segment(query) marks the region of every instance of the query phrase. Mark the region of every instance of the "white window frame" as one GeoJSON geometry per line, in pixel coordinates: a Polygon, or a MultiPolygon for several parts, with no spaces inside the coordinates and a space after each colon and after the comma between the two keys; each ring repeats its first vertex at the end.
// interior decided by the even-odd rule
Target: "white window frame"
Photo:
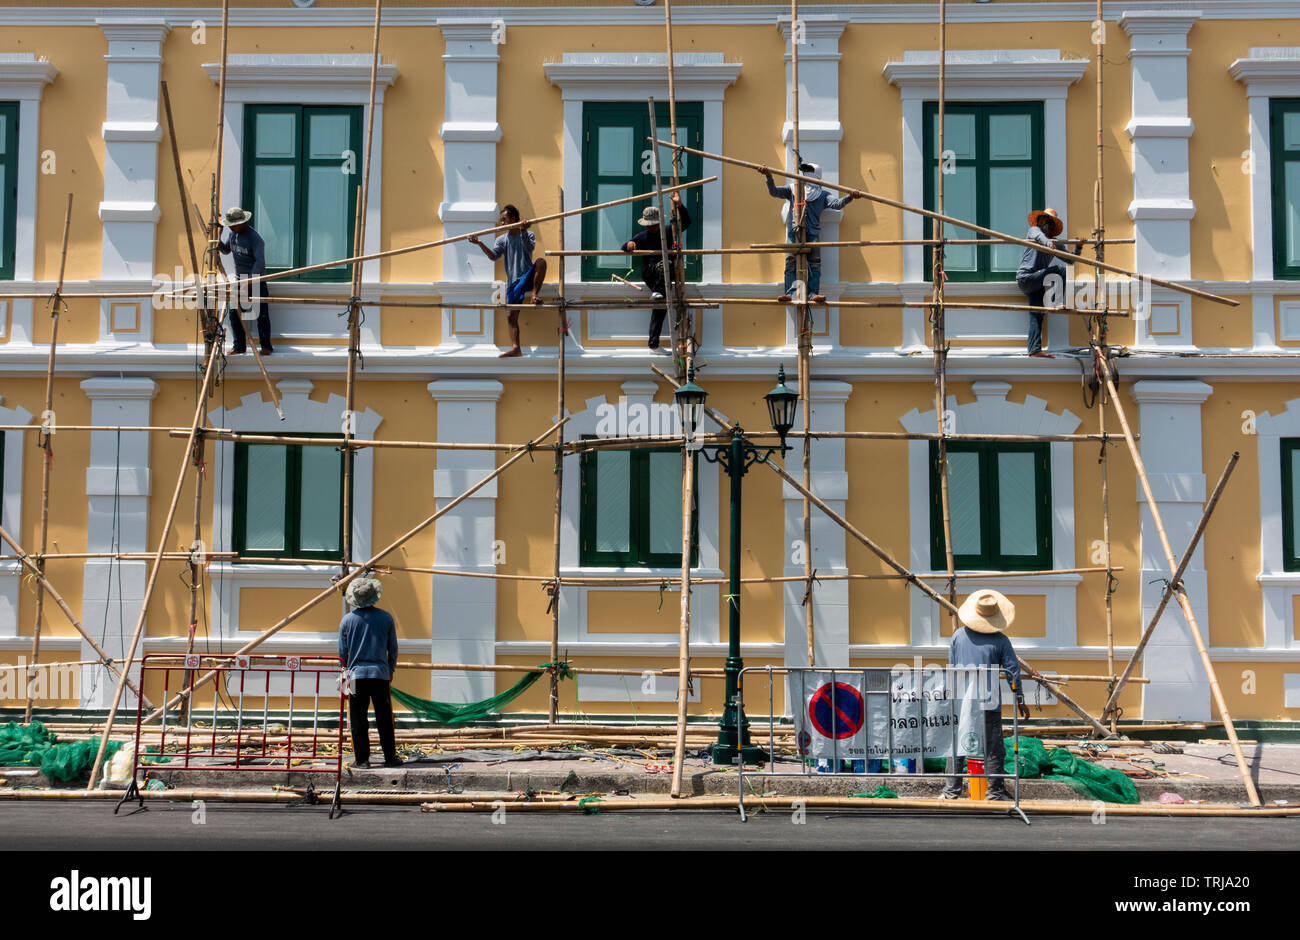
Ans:
{"type": "Polygon", "coordinates": [[[1300,571],[1287,571],[1284,567],[1280,441],[1285,438],[1300,438],[1300,397],[1287,402],[1285,410],[1276,415],[1264,412],[1255,419],[1258,444],[1260,509],[1260,547],[1261,569],[1257,579],[1261,587],[1264,649],[1300,650],[1300,642],[1296,641],[1293,611],[1294,598],[1300,593],[1300,571]]]}
{"type": "MultiPolygon", "coordinates": [[[[298,433],[341,435],[346,400],[333,392],[324,403],[309,399],[314,385],[309,379],[284,379],[277,383],[285,419],[281,420],[273,402],[264,401],[260,392],[244,396],[237,407],[217,408],[208,413],[209,426],[248,432],[284,433],[286,428],[298,433]]],[[[242,640],[251,639],[271,624],[259,623],[245,630],[240,618],[239,590],[246,587],[327,588],[338,563],[324,561],[314,565],[215,562],[208,567],[212,588],[212,621],[219,636],[242,640]]],[[[234,442],[216,441],[210,468],[214,495],[212,520],[213,552],[234,552],[232,535],[234,510],[234,442]]],[[[353,558],[370,558],[373,523],[374,452],[368,448],[357,451],[353,459],[352,516],[351,529],[353,558]]],[[[371,439],[384,418],[369,408],[356,412],[354,435],[362,439],[371,439]]],[[[294,641],[322,642],[336,639],[336,633],[293,632],[294,641]]]]}
{"type": "MultiPolygon", "coordinates": [[[[1067,409],[1058,414],[1046,409],[1045,401],[1029,394],[1022,405],[1006,400],[1013,386],[1001,381],[973,381],[974,402],[957,405],[955,396],[949,396],[946,408],[954,412],[956,433],[1019,434],[1073,434],[1082,420],[1067,409]]],[[[1016,646],[1058,648],[1076,645],[1076,588],[1083,578],[1076,573],[1026,577],[1000,577],[987,583],[1005,594],[1038,595],[1045,597],[1046,630],[1043,637],[1016,637],[1016,646]]],[[[941,594],[946,588],[947,573],[931,571],[930,542],[930,472],[929,441],[915,439],[908,444],[909,478],[910,568],[941,594]]],[[[1052,501],[1052,568],[1060,570],[1075,567],[1073,451],[1071,443],[1050,443],[1052,501]]],[[[910,616],[912,645],[930,647],[947,644],[940,632],[941,609],[936,604],[911,591],[910,616]]],[[[899,419],[904,429],[912,433],[933,433],[937,423],[934,409],[923,413],[914,409],[899,419]]],[[[959,586],[972,587],[976,581],[963,578],[959,586]]]]}
{"type": "MultiPolygon", "coordinates": [[[[0,494],[0,525],[17,538],[21,537],[23,457],[27,431],[4,431],[3,478],[3,490],[0,494]]],[[[23,570],[21,561],[2,561],[0,565],[0,639],[18,638],[18,615],[21,577],[23,570]]],[[[34,415],[20,405],[14,408],[3,407],[4,398],[0,396],[0,424],[27,425],[34,415]]],[[[30,648],[30,638],[23,638],[21,649],[30,648]]],[[[4,544],[3,553],[8,554],[13,550],[4,544]]]]}

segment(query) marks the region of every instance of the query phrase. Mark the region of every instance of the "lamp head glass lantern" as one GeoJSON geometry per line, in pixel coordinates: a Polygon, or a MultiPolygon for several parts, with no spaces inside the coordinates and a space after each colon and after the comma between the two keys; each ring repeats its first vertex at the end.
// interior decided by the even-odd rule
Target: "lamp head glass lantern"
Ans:
{"type": "Polygon", "coordinates": [[[701,424],[707,392],[694,382],[694,369],[693,364],[689,370],[686,382],[674,391],[674,399],[679,410],[682,426],[683,435],[688,442],[693,440],[701,424]]]}
{"type": "Polygon", "coordinates": [[[783,366],[779,366],[778,383],[765,397],[772,427],[780,435],[782,448],[785,449],[786,437],[793,426],[798,402],[798,394],[785,384],[785,375],[783,366]]]}

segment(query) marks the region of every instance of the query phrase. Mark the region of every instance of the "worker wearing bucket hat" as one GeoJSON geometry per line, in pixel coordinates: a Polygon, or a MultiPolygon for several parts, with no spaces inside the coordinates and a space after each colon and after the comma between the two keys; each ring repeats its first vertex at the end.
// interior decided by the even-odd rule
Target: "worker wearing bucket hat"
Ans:
{"type": "MultiPolygon", "coordinates": [[[[1067,278],[1066,260],[1027,247],[1023,253],[1016,277],[1018,287],[1027,295],[1029,304],[1033,306],[1059,306],[1065,303],[1064,291],[1067,278]]],[[[1045,208],[1029,212],[1028,220],[1030,227],[1025,239],[1045,246],[1064,250],[1068,243],[1057,239],[1065,226],[1054,208],[1045,208]]],[[[1028,339],[1028,352],[1031,357],[1055,358],[1042,350],[1043,312],[1030,312],[1028,339]]],[[[1076,255],[1082,251],[1083,238],[1074,241],[1076,255]]]]}
{"type": "Polygon", "coordinates": [[[391,679],[396,668],[398,647],[394,618],[389,613],[375,606],[382,592],[382,585],[378,580],[362,575],[348,584],[344,595],[352,610],[343,617],[339,630],[338,653],[344,660],[348,684],[350,724],[354,755],[353,767],[368,768],[370,750],[368,716],[369,705],[373,701],[377,726],[386,767],[399,766],[402,762],[397,758],[391,699],[391,679]]]}
{"type": "Polygon", "coordinates": [[[246,350],[246,332],[242,321],[245,317],[251,321],[255,308],[261,355],[272,354],[269,308],[264,282],[250,280],[266,274],[264,240],[250,224],[252,213],[239,207],[232,207],[221,217],[226,229],[219,242],[220,252],[233,255],[236,276],[239,281],[238,295],[231,307],[229,320],[232,337],[231,354],[243,354],[246,350]]]}
{"type": "MultiPolygon", "coordinates": [[[[1028,707],[1024,704],[1018,657],[1005,632],[1015,620],[1015,606],[1009,599],[997,591],[984,589],[973,592],[960,607],[958,617],[962,625],[954,633],[950,648],[949,665],[955,667],[1001,667],[1015,696],[1016,706],[1022,718],[1029,719],[1028,707]]],[[[985,764],[988,773],[1002,773],[1005,761],[1005,747],[1003,741],[1000,695],[990,689],[983,697],[985,752],[985,764]]],[[[987,800],[1010,800],[1002,777],[990,777],[987,800]]],[[[944,799],[959,799],[961,792],[961,777],[949,776],[943,792],[944,799]]],[[[949,758],[948,773],[956,773],[955,758],[949,758]]]]}

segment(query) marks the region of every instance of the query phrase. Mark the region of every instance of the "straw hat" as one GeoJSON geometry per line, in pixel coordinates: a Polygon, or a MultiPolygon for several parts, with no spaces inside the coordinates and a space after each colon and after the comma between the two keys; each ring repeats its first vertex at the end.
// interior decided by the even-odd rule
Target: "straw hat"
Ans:
{"type": "Polygon", "coordinates": [[[645,227],[660,225],[660,209],[656,206],[646,206],[643,211],[641,217],[638,221],[638,224],[645,227]]]}
{"type": "Polygon", "coordinates": [[[345,593],[346,600],[352,608],[371,607],[379,600],[382,591],[382,584],[377,580],[372,578],[360,577],[348,584],[345,593]]]}
{"type": "Polygon", "coordinates": [[[226,212],[223,218],[225,226],[232,226],[246,223],[252,219],[252,213],[240,207],[231,207],[226,212]]]}
{"type": "Polygon", "coordinates": [[[1055,209],[1049,207],[1041,210],[1036,210],[1029,213],[1028,220],[1030,225],[1039,227],[1049,238],[1054,238],[1063,232],[1064,225],[1055,209]]]}
{"type": "Polygon", "coordinates": [[[1015,605],[1005,596],[999,592],[985,589],[972,593],[960,607],[958,615],[963,625],[977,632],[991,634],[1005,631],[1015,620],[1015,605]]]}

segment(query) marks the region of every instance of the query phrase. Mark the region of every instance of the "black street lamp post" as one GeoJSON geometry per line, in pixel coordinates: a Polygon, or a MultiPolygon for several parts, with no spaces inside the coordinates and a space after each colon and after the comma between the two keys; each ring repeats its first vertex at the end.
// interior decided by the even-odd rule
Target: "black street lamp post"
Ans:
{"type": "MultiPolygon", "coordinates": [[[[695,446],[707,460],[722,467],[730,478],[730,558],[728,600],[729,639],[725,668],[726,696],[718,739],[713,748],[714,764],[733,765],[738,757],[745,763],[756,763],[763,753],[751,744],[748,727],[739,693],[739,676],[744,664],[740,654],[740,579],[742,480],[750,465],[766,462],[773,454],[787,452],[786,436],[792,427],[798,402],[798,395],[785,385],[784,368],[779,367],[777,386],[765,396],[771,424],[780,436],[780,445],[776,447],[757,447],[745,438],[743,429],[737,422],[729,428],[731,439],[728,443],[695,446]]],[[[673,394],[681,412],[683,432],[689,448],[699,426],[707,393],[695,383],[693,367],[686,382],[673,394]]]]}

